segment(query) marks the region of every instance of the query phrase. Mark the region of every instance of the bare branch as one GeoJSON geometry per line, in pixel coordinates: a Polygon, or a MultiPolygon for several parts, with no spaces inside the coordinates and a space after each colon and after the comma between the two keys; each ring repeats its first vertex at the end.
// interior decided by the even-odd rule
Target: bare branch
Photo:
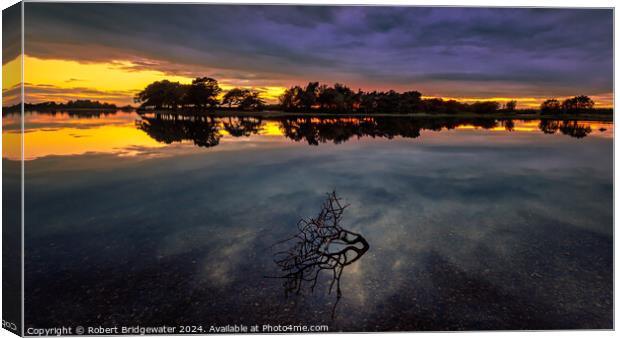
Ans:
{"type": "Polygon", "coordinates": [[[337,298],[332,311],[332,318],[335,313],[335,308],[342,296],[340,281],[344,267],[358,260],[368,249],[369,245],[361,235],[342,228],[340,224],[344,211],[349,205],[342,205],[335,192],[327,193],[327,199],[323,202],[321,210],[316,218],[302,219],[297,223],[298,233],[287,239],[275,243],[272,247],[280,245],[289,244],[288,249],[276,252],[274,256],[274,261],[283,274],[275,278],[285,278],[283,284],[286,296],[291,293],[301,293],[305,284],[309,284],[308,288],[313,292],[317,283],[321,270],[332,270],[332,278],[329,288],[330,295],[335,286],[337,298]],[[347,253],[353,253],[352,258],[348,258],[347,253]],[[340,250],[333,250],[336,246],[340,250]]]}

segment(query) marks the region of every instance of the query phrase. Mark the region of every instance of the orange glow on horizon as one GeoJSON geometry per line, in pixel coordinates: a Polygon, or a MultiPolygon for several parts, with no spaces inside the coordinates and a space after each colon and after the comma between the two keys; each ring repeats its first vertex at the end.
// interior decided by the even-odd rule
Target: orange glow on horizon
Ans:
{"type": "MultiPolygon", "coordinates": [[[[472,103],[480,101],[490,101],[499,102],[500,104],[504,104],[509,101],[517,101],[517,109],[530,108],[537,109],[546,100],[552,98],[556,99],[560,101],[573,97],[574,96],[558,96],[545,98],[533,97],[459,97],[437,96],[422,96],[423,99],[434,99],[432,98],[442,99],[446,101],[453,100],[464,103],[472,103]]],[[[613,108],[613,93],[603,95],[589,95],[595,103],[595,108],[613,108]]]]}
{"type": "MultiPolygon", "coordinates": [[[[151,82],[158,81],[165,79],[176,82],[187,83],[192,81],[192,77],[171,75],[158,70],[138,69],[132,61],[122,60],[113,60],[106,62],[83,63],[71,60],[45,59],[24,55],[24,82],[27,89],[32,88],[37,90],[26,90],[26,102],[37,102],[50,101],[63,102],[76,99],[87,99],[103,101],[122,105],[133,104],[133,96],[151,82]]],[[[517,100],[517,108],[538,108],[546,98],[536,97],[469,97],[447,96],[423,96],[423,98],[439,98],[467,103],[478,101],[496,101],[502,103],[512,100],[517,100]]],[[[283,86],[236,86],[222,81],[219,86],[225,91],[237,87],[261,91],[263,98],[269,103],[276,103],[279,96],[288,88],[283,86]]],[[[608,108],[613,107],[613,93],[597,95],[590,95],[595,102],[595,107],[608,108]]],[[[19,72],[22,68],[18,57],[3,65],[3,72],[10,73],[19,72]]],[[[3,77],[3,91],[10,89],[19,83],[9,83],[13,77],[3,77]]],[[[560,101],[568,97],[554,97],[560,101]]]]}
{"type": "MultiPolygon", "coordinates": [[[[191,83],[193,77],[171,75],[157,70],[134,69],[132,61],[112,61],[104,63],[83,63],[71,60],[42,59],[26,55],[24,59],[24,82],[27,87],[35,88],[36,92],[26,90],[25,101],[31,103],[49,101],[64,102],[77,99],[87,99],[103,101],[122,105],[133,104],[133,96],[149,84],[155,81],[167,80],[186,84],[191,83]]],[[[286,88],[279,86],[236,86],[223,82],[219,86],[225,91],[236,87],[259,90],[265,100],[275,102],[286,88]]],[[[19,57],[3,65],[3,71],[21,70],[19,57]]],[[[3,80],[3,91],[8,90],[10,84],[3,80]]]]}

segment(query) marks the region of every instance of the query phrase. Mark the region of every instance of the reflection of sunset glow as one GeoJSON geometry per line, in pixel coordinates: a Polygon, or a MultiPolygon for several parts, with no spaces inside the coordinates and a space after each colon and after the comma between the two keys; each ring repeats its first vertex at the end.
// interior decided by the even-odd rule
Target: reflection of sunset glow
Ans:
{"type": "MultiPolygon", "coordinates": [[[[584,127],[589,127],[592,131],[591,136],[596,136],[608,138],[613,138],[614,127],[613,122],[580,121],[578,123],[584,127]]],[[[514,126],[510,131],[517,132],[535,132],[539,134],[540,130],[539,126],[540,120],[513,120],[514,126]]],[[[457,130],[481,130],[495,132],[506,132],[507,128],[501,124],[492,128],[484,128],[468,124],[464,124],[456,127],[457,130]]]]}
{"type": "MultiPolygon", "coordinates": [[[[126,155],[133,155],[130,151],[125,150],[132,146],[154,148],[166,146],[157,142],[131,125],[110,125],[85,129],[77,128],[69,128],[51,129],[45,128],[33,130],[24,134],[24,159],[29,160],[50,155],[72,155],[88,153],[114,153],[126,155]]],[[[20,133],[3,133],[3,147],[6,142],[13,142],[20,137],[20,133]]],[[[19,159],[19,154],[8,151],[4,156],[10,159],[19,159]]]]}
{"type": "Polygon", "coordinates": [[[312,123],[331,124],[338,124],[336,123],[358,125],[363,122],[372,122],[374,118],[370,117],[354,117],[332,118],[318,118],[314,117],[310,119],[311,124],[312,123]]]}
{"type": "Polygon", "coordinates": [[[273,121],[266,121],[261,127],[261,129],[259,133],[260,135],[273,136],[280,136],[284,135],[284,133],[280,127],[280,123],[273,121]]]}
{"type": "MultiPolygon", "coordinates": [[[[110,153],[129,155],[134,154],[128,148],[133,146],[154,148],[166,146],[157,142],[144,133],[134,127],[135,114],[121,113],[100,118],[94,117],[77,118],[61,113],[55,115],[27,114],[25,118],[26,133],[24,135],[24,159],[29,160],[50,155],[71,155],[82,154],[91,152],[110,153]]],[[[19,130],[4,130],[3,135],[3,146],[7,150],[2,156],[14,160],[20,158],[20,153],[15,149],[5,145],[19,141],[20,135],[19,130]]],[[[3,123],[9,125],[18,120],[16,115],[3,117],[3,123]]]]}
{"type": "Polygon", "coordinates": [[[94,116],[89,116],[85,117],[81,116],[72,116],[66,113],[59,113],[54,115],[50,114],[27,114],[25,122],[27,128],[41,124],[56,124],[81,126],[90,126],[124,124],[133,123],[136,117],[136,115],[132,113],[124,113],[119,113],[110,114],[104,115],[103,113],[100,117],[94,116]]]}
{"type": "MultiPolygon", "coordinates": [[[[273,121],[263,121],[257,134],[257,135],[268,136],[282,136],[285,134],[280,127],[280,123],[273,121]]],[[[230,136],[230,133],[224,129],[224,125],[223,121],[218,121],[218,129],[219,127],[218,133],[223,136],[230,136]]],[[[237,119],[232,119],[235,120],[237,119]]]]}
{"type": "MultiPolygon", "coordinates": [[[[135,123],[141,117],[134,113],[120,111],[114,114],[88,116],[84,115],[71,115],[66,113],[48,114],[25,114],[26,133],[24,134],[25,146],[25,159],[30,160],[51,155],[76,155],[88,153],[105,153],[126,156],[140,155],[154,149],[161,149],[173,154],[181,150],[174,148],[174,144],[187,146],[191,149],[195,148],[191,139],[169,145],[157,141],[144,131],[137,128],[135,123]]],[[[225,123],[241,124],[241,118],[213,118],[217,126],[216,130],[222,138],[220,144],[249,141],[268,142],[273,141],[284,144],[288,144],[281,121],[275,120],[244,117],[258,124],[253,132],[236,137],[225,130],[225,123]]],[[[513,125],[507,125],[507,121],[499,121],[489,120],[491,129],[467,123],[454,126],[455,131],[473,131],[503,133],[541,133],[539,120],[513,120],[513,125]]],[[[3,156],[12,159],[20,159],[20,149],[10,145],[19,144],[20,134],[20,126],[19,115],[8,115],[3,118],[3,156]]],[[[373,124],[375,119],[371,117],[313,118],[300,118],[300,122],[307,121],[315,125],[341,125],[345,127],[367,122],[373,124]]],[[[588,137],[613,138],[614,127],[612,122],[601,122],[579,121],[578,126],[592,129],[588,137]]],[[[191,120],[193,116],[177,116],[177,120],[191,120]]]]}
{"type": "Polygon", "coordinates": [[[155,148],[164,146],[151,138],[147,135],[137,130],[131,125],[122,125],[120,126],[106,126],[88,129],[64,128],[57,130],[46,130],[42,129],[26,133],[24,137],[25,151],[24,155],[25,159],[31,159],[53,154],[54,155],[66,155],[81,154],[90,152],[101,153],[124,153],[131,156],[131,152],[125,153],[125,151],[130,146],[155,148]]]}
{"type": "Polygon", "coordinates": [[[2,157],[16,160],[21,159],[22,152],[21,124],[21,120],[19,115],[13,115],[9,116],[2,116],[2,157]]]}

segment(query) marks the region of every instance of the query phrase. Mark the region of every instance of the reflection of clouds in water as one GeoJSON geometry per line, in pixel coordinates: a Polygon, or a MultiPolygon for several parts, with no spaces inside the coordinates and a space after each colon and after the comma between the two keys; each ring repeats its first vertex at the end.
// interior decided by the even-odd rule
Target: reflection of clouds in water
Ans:
{"type": "Polygon", "coordinates": [[[258,136],[252,139],[248,138],[230,138],[222,139],[221,143],[216,147],[208,148],[201,148],[197,147],[192,143],[188,141],[170,144],[159,147],[136,145],[129,145],[118,148],[114,148],[114,154],[121,156],[137,156],[150,158],[157,157],[167,157],[189,155],[199,153],[205,153],[229,151],[241,151],[249,149],[254,149],[267,146],[272,147],[282,147],[286,145],[281,142],[258,136]]]}
{"type": "Polygon", "coordinates": [[[217,287],[225,286],[239,276],[239,264],[246,260],[251,254],[256,236],[256,229],[240,228],[229,227],[225,225],[220,227],[206,226],[180,230],[163,238],[159,255],[163,257],[173,255],[177,255],[194,251],[206,252],[203,257],[196,257],[196,262],[198,280],[203,282],[207,281],[217,287]]]}
{"type": "Polygon", "coordinates": [[[230,283],[235,279],[240,277],[239,264],[246,261],[249,255],[249,251],[252,250],[252,245],[255,238],[255,233],[249,233],[245,235],[236,236],[231,242],[225,241],[215,248],[215,252],[211,252],[200,265],[204,272],[198,275],[218,287],[226,285],[230,283]]]}
{"type": "MultiPolygon", "coordinates": [[[[27,195],[31,206],[46,206],[32,211],[29,221],[40,236],[78,232],[89,235],[105,229],[105,241],[130,231],[135,237],[154,228],[155,255],[169,258],[190,256],[196,262],[194,278],[200,285],[215,291],[241,287],[258,302],[262,296],[279,303],[278,281],[272,289],[259,287],[256,279],[271,274],[271,253],[266,247],[290,234],[299,218],[315,214],[327,191],[336,190],[349,206],[341,225],[364,236],[371,246],[362,259],[347,267],[342,277],[343,296],[336,319],[356,321],[396,310],[389,305],[431,307],[442,294],[436,287],[448,285],[453,268],[516,294],[532,295],[534,302],[546,296],[530,292],[530,275],[540,266],[553,273],[543,286],[557,286],[552,278],[565,282],[557,294],[575,294],[583,303],[592,289],[577,286],[596,274],[578,273],[593,265],[585,258],[597,248],[582,249],[576,239],[589,238],[585,243],[604,243],[611,232],[612,202],[611,141],[602,139],[549,138],[545,135],[518,137],[492,144],[477,138],[475,131],[457,138],[436,135],[420,140],[370,140],[334,145],[251,148],[238,148],[236,152],[210,150],[209,157],[192,149],[191,154],[150,159],[126,158],[110,162],[115,157],[98,155],[48,158],[28,162],[29,184],[46,188],[27,195]],[[563,246],[580,251],[556,258],[563,246]],[[80,166],[98,170],[65,171],[80,166]],[[87,164],[97,158],[104,165],[87,164]],[[83,222],[96,214],[96,222],[83,222]],[[126,230],[127,223],[136,225],[126,230]]],[[[226,293],[220,301],[235,304],[242,295],[226,293]]],[[[332,299],[316,296],[317,304],[332,299]]]]}
{"type": "MultiPolygon", "coordinates": [[[[545,214],[553,224],[565,224],[593,232],[609,233],[610,203],[601,201],[611,201],[611,186],[607,168],[582,172],[579,167],[587,164],[574,156],[556,159],[538,161],[539,165],[552,167],[552,171],[533,171],[522,166],[530,166],[534,161],[523,161],[527,156],[526,148],[515,148],[521,155],[512,157],[500,151],[481,153],[477,160],[457,157],[445,163],[441,154],[437,162],[429,151],[421,161],[400,156],[391,162],[381,151],[378,156],[366,155],[368,162],[364,162],[363,171],[356,170],[343,158],[333,161],[328,154],[316,165],[306,163],[307,170],[297,173],[305,179],[297,187],[311,187],[310,191],[316,192],[318,187],[334,186],[351,206],[343,223],[352,230],[362,232],[372,246],[367,256],[343,276],[343,288],[367,285],[362,290],[367,290],[368,277],[389,274],[390,278],[381,280],[381,288],[372,294],[375,301],[398,293],[404,283],[411,283],[411,268],[424,266],[427,254],[432,251],[465,271],[485,270],[480,255],[495,256],[509,267],[511,257],[519,256],[522,249],[518,244],[523,241],[523,228],[531,227],[531,215],[545,214]],[[420,164],[421,170],[414,164],[409,171],[393,170],[393,162],[420,164]],[[390,163],[389,168],[380,163],[390,163]]],[[[366,297],[361,293],[354,295],[345,294],[343,301],[364,304],[366,297]]],[[[530,157],[539,157],[531,152],[530,157]]]]}

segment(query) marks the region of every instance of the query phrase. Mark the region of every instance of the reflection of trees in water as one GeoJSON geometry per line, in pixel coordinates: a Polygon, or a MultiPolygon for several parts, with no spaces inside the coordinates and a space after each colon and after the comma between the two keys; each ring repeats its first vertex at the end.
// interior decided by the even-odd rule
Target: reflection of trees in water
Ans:
{"type": "Polygon", "coordinates": [[[359,234],[344,229],[340,224],[343,213],[347,205],[342,205],[335,192],[328,194],[327,200],[323,203],[320,213],[316,218],[302,219],[298,222],[298,233],[290,238],[279,242],[274,245],[288,245],[287,249],[274,253],[274,260],[282,272],[282,276],[276,277],[284,279],[283,285],[287,296],[291,293],[299,294],[307,287],[313,292],[319,278],[321,271],[331,272],[331,279],[329,289],[330,295],[335,286],[337,299],[332,310],[333,317],[336,306],[342,295],[340,281],[344,268],[361,258],[369,248],[367,241],[359,234]]]}
{"type": "Polygon", "coordinates": [[[338,144],[348,141],[352,137],[357,136],[358,138],[365,135],[370,136],[375,134],[374,127],[374,119],[349,119],[341,118],[330,119],[308,118],[282,118],[279,121],[285,136],[290,139],[298,142],[304,140],[311,145],[317,145],[320,143],[332,142],[338,144]]]}
{"type": "MultiPolygon", "coordinates": [[[[305,142],[312,146],[327,143],[341,144],[353,138],[371,137],[391,139],[395,137],[416,138],[420,136],[422,130],[438,131],[446,129],[450,130],[462,126],[468,126],[485,129],[501,127],[508,131],[515,131],[515,120],[507,119],[446,117],[447,118],[427,117],[285,117],[268,118],[252,116],[234,117],[217,117],[206,115],[155,114],[150,116],[143,115],[141,120],[136,123],[139,128],[158,141],[168,143],[190,140],[199,146],[208,147],[218,145],[224,131],[233,137],[248,137],[259,133],[264,121],[277,122],[284,136],[296,142],[305,142]]],[[[581,138],[587,136],[591,131],[590,126],[580,121],[541,120],[538,127],[543,133],[552,134],[559,132],[572,137],[581,138]]]]}
{"type": "Polygon", "coordinates": [[[169,144],[174,142],[193,141],[195,145],[203,147],[210,147],[218,145],[222,135],[222,130],[224,130],[234,137],[248,136],[259,133],[262,123],[262,119],[255,117],[238,117],[218,118],[207,115],[156,114],[152,116],[142,115],[140,120],[136,121],[137,127],[159,142],[163,142],[169,144]]]}
{"type": "Polygon", "coordinates": [[[172,114],[157,114],[152,117],[142,116],[141,120],[136,121],[137,127],[156,140],[168,144],[190,140],[196,145],[203,147],[210,147],[218,145],[221,137],[216,120],[212,116],[198,115],[191,116],[172,114]]]}
{"type": "Polygon", "coordinates": [[[510,131],[510,132],[514,131],[515,125],[514,121],[512,120],[503,120],[502,119],[501,124],[505,129],[506,131],[510,131]]]}
{"type": "Polygon", "coordinates": [[[259,118],[253,117],[243,117],[237,118],[229,117],[222,120],[222,124],[224,129],[231,135],[235,137],[250,136],[259,132],[263,121],[259,118]]]}
{"type": "Polygon", "coordinates": [[[541,120],[539,123],[539,128],[543,133],[548,134],[553,134],[557,132],[561,121],[555,120],[541,120]]]}
{"type": "MultiPolygon", "coordinates": [[[[27,110],[23,113],[27,116],[31,114],[34,115],[48,115],[53,117],[65,115],[69,116],[73,118],[99,118],[113,116],[121,112],[126,111],[121,109],[115,110],[108,110],[86,109],[80,110],[59,110],[29,111],[27,110]]],[[[7,112],[3,111],[2,116],[12,115],[10,114],[19,115],[21,111],[13,112],[7,112]]]]}
{"type": "Polygon", "coordinates": [[[414,138],[419,137],[422,130],[439,131],[443,129],[453,129],[459,126],[466,125],[488,129],[498,126],[498,121],[494,119],[475,118],[471,119],[453,118],[426,118],[392,117],[344,118],[314,118],[281,118],[280,123],[286,137],[295,141],[305,141],[311,145],[330,142],[337,144],[347,141],[353,137],[360,138],[365,136],[391,139],[395,137],[414,138]]]}
{"type": "Polygon", "coordinates": [[[539,129],[547,134],[553,134],[560,130],[562,134],[577,138],[582,138],[587,136],[592,130],[590,126],[575,120],[554,120],[542,119],[539,124],[539,129]]]}

